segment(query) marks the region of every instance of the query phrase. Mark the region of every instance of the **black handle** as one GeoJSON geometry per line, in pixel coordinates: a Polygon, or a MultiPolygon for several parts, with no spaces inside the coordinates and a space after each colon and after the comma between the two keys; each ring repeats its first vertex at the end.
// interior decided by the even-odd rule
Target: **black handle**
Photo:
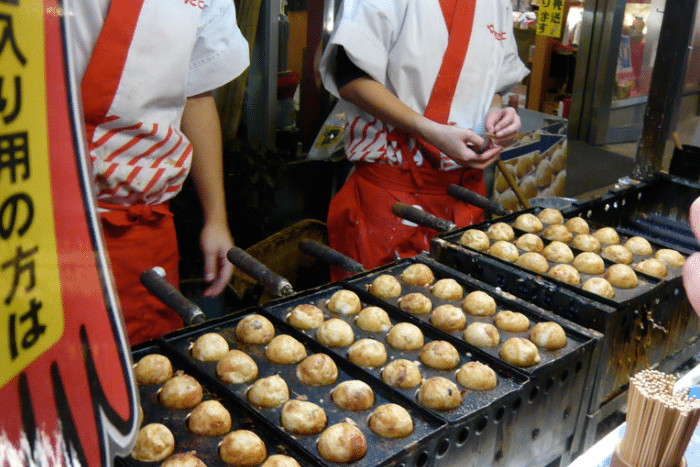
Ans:
{"type": "Polygon", "coordinates": [[[456,225],[450,221],[439,218],[421,209],[399,202],[397,202],[392,205],[391,211],[397,216],[401,218],[415,223],[419,225],[433,229],[442,232],[447,232],[457,229],[456,225]]]}
{"type": "Polygon", "coordinates": [[[364,272],[365,269],[363,265],[322,243],[312,240],[305,239],[300,241],[299,246],[300,250],[304,253],[329,264],[340,268],[345,271],[352,273],[364,272]]]}
{"type": "Polygon", "coordinates": [[[206,316],[198,306],[186,298],[173,286],[154,268],[143,271],[140,275],[140,281],[142,285],[162,302],[178,314],[186,325],[198,324],[206,321],[206,316]]]}
{"type": "Polygon", "coordinates": [[[288,281],[270,270],[256,259],[239,247],[233,247],[227,253],[228,260],[235,266],[262,284],[279,297],[291,295],[294,293],[292,286],[288,281]]]}
{"type": "Polygon", "coordinates": [[[500,216],[504,216],[510,213],[506,208],[499,203],[491,199],[485,197],[463,187],[455,184],[450,184],[447,188],[448,194],[457,199],[473,205],[500,216]]]}

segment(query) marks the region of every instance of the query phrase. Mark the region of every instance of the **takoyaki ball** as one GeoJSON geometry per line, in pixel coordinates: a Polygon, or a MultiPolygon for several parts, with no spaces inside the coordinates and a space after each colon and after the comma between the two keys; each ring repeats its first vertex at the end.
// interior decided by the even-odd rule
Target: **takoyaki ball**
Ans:
{"type": "Polygon", "coordinates": [[[525,233],[519,237],[515,242],[515,246],[519,249],[528,252],[540,252],[544,250],[544,245],[542,239],[537,235],[530,233],[525,233]]]}
{"type": "Polygon", "coordinates": [[[284,364],[297,364],[307,356],[306,349],[304,345],[292,336],[284,334],[281,334],[272,339],[265,349],[265,354],[268,360],[275,363],[284,364]]]}
{"type": "Polygon", "coordinates": [[[555,172],[559,172],[565,169],[566,165],[567,155],[565,150],[560,147],[553,152],[551,157],[552,167],[555,172]]]}
{"type": "Polygon", "coordinates": [[[508,188],[507,190],[503,192],[497,197],[497,201],[505,208],[510,211],[517,211],[519,207],[519,200],[517,196],[512,189],[508,188]]]}
{"type": "MultiPolygon", "coordinates": [[[[503,173],[499,171],[497,171],[494,184],[495,191],[498,193],[502,193],[503,192],[509,188],[509,185],[507,180],[503,173]]],[[[505,167],[510,167],[506,165],[505,167]]]]}
{"type": "Polygon", "coordinates": [[[391,328],[386,335],[387,343],[393,348],[400,350],[416,350],[422,348],[424,344],[424,337],[422,331],[416,325],[405,322],[398,323],[391,328]]]}
{"type": "Polygon", "coordinates": [[[404,269],[400,275],[400,278],[402,282],[408,285],[413,286],[423,287],[431,285],[434,281],[434,275],[429,266],[421,263],[414,263],[404,269]]]}
{"type": "Polygon", "coordinates": [[[327,423],[327,416],[323,408],[312,402],[295,399],[293,399],[286,402],[283,406],[280,415],[280,420],[282,425],[286,430],[296,434],[306,435],[317,434],[323,431],[327,423]]]}
{"type": "Polygon", "coordinates": [[[633,236],[625,242],[624,246],[634,254],[641,255],[652,255],[653,251],[652,247],[648,240],[642,237],[638,236],[633,236]]]}
{"type": "Polygon", "coordinates": [[[604,258],[614,262],[627,265],[632,264],[633,260],[634,260],[632,252],[622,245],[616,244],[612,245],[609,245],[603,248],[600,255],[604,258]]]}
{"type": "Polygon", "coordinates": [[[517,247],[512,243],[508,241],[499,240],[494,243],[487,251],[487,253],[508,262],[514,263],[518,258],[520,256],[517,247]]]}
{"type": "Polygon", "coordinates": [[[605,269],[605,264],[600,255],[592,252],[582,252],[575,256],[572,264],[574,268],[581,273],[593,275],[599,274],[603,274],[605,269]]]}
{"type": "Polygon", "coordinates": [[[412,292],[401,297],[397,300],[397,304],[402,310],[412,314],[428,314],[432,309],[432,302],[427,296],[419,292],[412,292]]]}
{"type": "Polygon", "coordinates": [[[519,337],[512,337],[504,342],[499,351],[499,356],[505,361],[519,367],[528,367],[539,363],[541,359],[536,345],[527,339],[519,337]]]}
{"type": "Polygon", "coordinates": [[[464,364],[458,371],[455,377],[458,383],[467,389],[471,390],[486,391],[494,389],[497,385],[497,377],[494,370],[487,365],[476,361],[472,361],[464,364]]]}
{"type": "Polygon", "coordinates": [[[522,194],[525,199],[528,199],[536,197],[538,192],[538,186],[536,176],[531,175],[527,175],[522,179],[518,185],[522,194]]]}
{"type": "Polygon", "coordinates": [[[221,436],[227,433],[231,430],[232,422],[231,416],[228,410],[217,400],[206,400],[196,406],[187,418],[187,426],[189,430],[195,434],[202,436],[221,436]]]}
{"type": "Polygon", "coordinates": [[[513,226],[517,229],[530,233],[540,233],[543,229],[543,225],[541,220],[535,215],[531,213],[523,213],[518,216],[515,220],[513,226]]]}
{"type": "Polygon", "coordinates": [[[355,317],[354,322],[357,327],[368,332],[385,332],[391,328],[391,321],[386,311],[379,307],[375,306],[370,306],[365,308],[355,317]]]}
{"type": "Polygon", "coordinates": [[[165,459],[173,453],[175,446],[175,439],[172,433],[168,427],[159,423],[150,423],[141,428],[138,432],[134,446],[130,455],[136,460],[146,462],[152,462],[161,461],[165,459]]]}
{"type": "Polygon", "coordinates": [[[460,363],[459,354],[455,347],[448,342],[440,340],[435,340],[424,345],[420,353],[420,359],[422,363],[431,368],[442,370],[446,370],[454,368],[460,363]]]}
{"type": "Polygon", "coordinates": [[[546,274],[554,279],[555,279],[568,284],[576,286],[581,284],[581,279],[580,275],[578,271],[575,267],[568,264],[557,264],[550,269],[546,274]]]}
{"type": "Polygon", "coordinates": [[[351,345],[347,352],[347,356],[350,361],[359,366],[366,368],[374,368],[385,364],[387,360],[387,353],[384,344],[374,339],[365,338],[357,341],[351,345]]]}
{"type": "Polygon", "coordinates": [[[324,320],[323,311],[313,304],[301,304],[294,307],[287,317],[287,322],[294,327],[298,329],[305,330],[315,329],[322,324],[324,320]]]}
{"type": "Polygon", "coordinates": [[[368,384],[360,380],[347,380],[337,385],[331,392],[331,400],[339,408],[352,411],[361,411],[366,410],[373,406],[375,401],[375,397],[372,389],[368,384]]]}
{"type": "Polygon", "coordinates": [[[552,183],[552,179],[553,171],[551,162],[547,159],[544,159],[537,167],[536,172],[536,176],[537,186],[540,188],[544,188],[548,186],[552,183]]]}
{"type": "Polygon", "coordinates": [[[434,376],[425,380],[418,391],[418,398],[419,402],[430,409],[444,411],[451,410],[461,405],[463,398],[462,394],[457,385],[448,379],[440,376],[434,376]]]}
{"type": "Polygon", "coordinates": [[[566,335],[564,329],[557,323],[549,321],[550,322],[541,322],[534,325],[530,333],[530,340],[539,347],[550,351],[560,349],[566,347],[566,335]]]}
{"type": "Polygon", "coordinates": [[[677,251],[672,249],[663,248],[656,251],[654,257],[663,263],[668,267],[683,267],[685,262],[685,257],[681,253],[677,251]]]}
{"type": "Polygon", "coordinates": [[[336,365],[332,358],[325,354],[321,353],[317,353],[306,357],[297,367],[296,373],[297,377],[302,383],[314,386],[322,386],[332,384],[337,380],[338,374],[338,370],[336,365]]]}
{"type": "Polygon", "coordinates": [[[564,242],[558,241],[553,241],[544,248],[542,254],[550,261],[556,263],[570,263],[573,261],[574,257],[572,250],[564,242]]]}
{"type": "Polygon", "coordinates": [[[267,456],[267,449],[264,443],[257,434],[248,430],[237,430],[229,433],[225,436],[219,445],[219,455],[224,462],[235,467],[252,467],[257,466],[263,463],[267,456]]]}
{"type": "Polygon", "coordinates": [[[243,343],[252,344],[266,344],[270,342],[275,335],[275,329],[271,322],[266,318],[258,314],[251,314],[240,320],[236,328],[236,338],[243,343]]]}
{"type": "Polygon", "coordinates": [[[322,344],[331,347],[344,347],[350,345],[354,340],[354,333],[351,325],[339,318],[331,318],[319,326],[316,331],[316,339],[322,344]]]}
{"type": "Polygon", "coordinates": [[[445,300],[460,300],[463,296],[463,288],[455,279],[449,278],[439,279],[430,289],[430,293],[437,298],[445,300]]]}
{"type": "Polygon", "coordinates": [[[601,277],[592,277],[583,284],[582,289],[596,294],[605,298],[613,299],[615,294],[614,290],[611,284],[605,279],[601,277]]]}
{"type": "Polygon", "coordinates": [[[173,376],[173,368],[171,362],[166,356],[159,354],[149,354],[142,357],[134,366],[134,375],[138,385],[162,384],[173,376]]]}
{"type": "Polygon", "coordinates": [[[402,290],[401,285],[398,279],[391,275],[387,274],[382,274],[377,277],[367,286],[367,290],[373,295],[380,298],[386,299],[400,297],[402,290]]]}
{"type": "Polygon", "coordinates": [[[494,325],[500,329],[509,332],[523,332],[529,329],[530,325],[529,319],[524,314],[507,310],[499,311],[494,318],[494,325]]]}
{"type": "Polygon", "coordinates": [[[200,459],[194,455],[189,453],[175,453],[168,457],[161,465],[161,467],[207,467],[205,463],[200,459]]]}
{"type": "Polygon", "coordinates": [[[287,384],[283,378],[276,374],[271,376],[259,379],[254,382],[248,390],[247,395],[249,402],[256,406],[269,408],[280,406],[289,400],[289,389],[287,384]]]}
{"type": "Polygon", "coordinates": [[[394,439],[403,438],[409,435],[413,432],[414,426],[412,418],[407,410],[403,407],[394,403],[389,403],[378,406],[371,414],[368,421],[368,425],[372,432],[382,437],[394,439]]]}
{"type": "Polygon", "coordinates": [[[515,234],[512,227],[508,224],[503,222],[495,222],[489,226],[486,232],[489,238],[495,241],[503,240],[504,241],[511,241],[515,238],[515,234]]]}
{"type": "Polygon", "coordinates": [[[203,389],[200,383],[192,376],[185,374],[177,374],[164,383],[159,392],[159,399],[161,404],[166,407],[176,409],[184,409],[194,407],[202,401],[203,397],[203,389]]]}
{"type": "Polygon", "coordinates": [[[294,458],[281,454],[276,454],[268,457],[265,461],[260,467],[300,467],[300,465],[294,458]]]}
{"type": "Polygon", "coordinates": [[[549,226],[542,231],[542,236],[546,239],[552,241],[557,241],[567,243],[573,238],[573,235],[565,225],[561,224],[555,224],[549,226]]]}
{"type": "Polygon", "coordinates": [[[381,372],[381,377],[382,381],[394,387],[401,389],[409,389],[418,386],[422,380],[422,376],[416,363],[405,359],[397,359],[392,361],[383,368],[381,372]]]}
{"type": "Polygon", "coordinates": [[[580,217],[574,217],[567,220],[564,224],[567,228],[572,234],[590,234],[590,228],[587,221],[580,217]]]}
{"type": "Polygon", "coordinates": [[[191,354],[194,359],[206,362],[217,361],[223,357],[229,350],[229,346],[228,343],[224,337],[217,333],[206,333],[199,336],[194,343],[191,349],[191,354]]]}
{"type": "Polygon", "coordinates": [[[252,381],[257,378],[258,372],[258,368],[256,363],[248,354],[236,349],[232,349],[222,358],[217,362],[216,371],[218,378],[227,383],[238,384],[252,381]]]}
{"type": "Polygon", "coordinates": [[[430,323],[434,326],[446,332],[460,331],[466,327],[466,318],[464,313],[461,308],[455,306],[450,304],[444,304],[435,308],[430,316],[430,323]]]}
{"type": "Polygon", "coordinates": [[[522,178],[527,174],[533,169],[534,159],[533,154],[527,154],[518,158],[516,164],[516,174],[518,178],[522,178]]]}
{"type": "Polygon", "coordinates": [[[611,227],[602,227],[594,232],[593,236],[598,239],[601,244],[608,245],[619,244],[620,240],[619,235],[615,229],[611,227]]]}
{"type": "Polygon", "coordinates": [[[529,270],[534,272],[538,274],[543,274],[547,272],[549,268],[549,264],[546,258],[542,254],[535,252],[527,252],[519,256],[515,264],[521,267],[529,270]]]}
{"type": "Polygon", "coordinates": [[[326,303],[327,308],[330,312],[345,315],[353,315],[358,313],[361,311],[362,307],[361,301],[355,292],[344,289],[336,291],[326,303]]]}
{"type": "Polygon", "coordinates": [[[469,293],[462,302],[462,309],[468,314],[476,316],[491,316],[495,314],[496,310],[496,302],[491,296],[484,292],[479,290],[469,293]]]}
{"type": "Polygon", "coordinates": [[[601,245],[599,240],[594,236],[590,234],[578,234],[571,240],[570,245],[572,247],[584,251],[598,253],[601,251],[601,245]]]}
{"type": "Polygon", "coordinates": [[[497,328],[492,324],[480,322],[474,322],[469,325],[464,332],[464,339],[471,344],[480,347],[496,347],[500,342],[500,336],[497,328]]]}
{"type": "Polygon", "coordinates": [[[630,266],[623,264],[614,264],[609,267],[604,274],[604,277],[612,286],[627,289],[631,289],[636,287],[638,283],[638,279],[635,272],[630,266]]]}
{"type": "Polygon", "coordinates": [[[460,244],[472,249],[483,252],[487,250],[490,245],[490,241],[488,235],[482,231],[475,229],[469,229],[464,232],[460,238],[460,244]]]}
{"type": "Polygon", "coordinates": [[[640,262],[635,266],[635,270],[643,273],[660,279],[666,277],[667,273],[667,268],[663,262],[655,258],[649,258],[640,262]]]}
{"type": "Polygon", "coordinates": [[[536,216],[545,224],[552,225],[559,224],[563,224],[564,220],[563,216],[559,210],[552,208],[543,208],[536,216]]]}
{"type": "Polygon", "coordinates": [[[321,457],[328,461],[343,464],[354,462],[364,457],[367,451],[367,446],[366,439],[361,430],[347,422],[340,422],[329,427],[321,434],[316,445],[318,451],[321,457]]]}

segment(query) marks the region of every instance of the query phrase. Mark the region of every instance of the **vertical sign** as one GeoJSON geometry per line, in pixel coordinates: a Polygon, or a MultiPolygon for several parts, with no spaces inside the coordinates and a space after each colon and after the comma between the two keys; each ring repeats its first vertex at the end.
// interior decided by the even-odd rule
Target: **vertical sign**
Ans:
{"type": "Polygon", "coordinates": [[[564,4],[565,0],[540,0],[540,4],[538,13],[536,33],[539,35],[557,38],[561,36],[565,23],[564,4]]]}
{"type": "Polygon", "coordinates": [[[0,414],[0,463],[4,466],[59,465],[110,466],[115,455],[128,454],[136,434],[138,397],[131,372],[131,360],[97,217],[88,173],[77,84],[71,78],[70,58],[65,52],[70,49],[62,32],[70,19],[70,0],[0,0],[0,399],[4,408],[0,414]]]}

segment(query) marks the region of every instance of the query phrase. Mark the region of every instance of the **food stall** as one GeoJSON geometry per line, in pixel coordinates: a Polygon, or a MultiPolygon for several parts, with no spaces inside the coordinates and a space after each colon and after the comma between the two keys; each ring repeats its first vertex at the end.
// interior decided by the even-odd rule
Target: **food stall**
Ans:
{"type": "Polygon", "coordinates": [[[441,466],[565,466],[593,446],[603,420],[624,408],[630,376],[647,367],[670,372],[700,352],[700,323],[684,293],[679,261],[700,249],[688,227],[689,204],[700,195],[700,183],[662,173],[638,180],[625,178],[594,199],[572,199],[546,190],[556,182],[567,146],[560,121],[506,157],[538,159],[520,178],[538,177],[538,166],[554,167],[523,209],[515,203],[506,213],[489,212],[484,223],[461,227],[430,218],[437,232],[429,251],[370,270],[324,248],[323,241],[297,240],[298,253],[350,271],[344,280],[301,289],[237,247],[227,258],[271,295],[271,299],[219,311],[213,320],[177,291],[164,284],[155,270],[144,271],[143,281],[155,295],[183,316],[186,327],[133,347],[128,344],[101,235],[87,169],[78,94],[62,55],[61,14],[37,1],[4,4],[1,11],[14,36],[11,74],[24,83],[13,102],[17,115],[6,112],[2,129],[4,181],[2,217],[6,335],[0,389],[5,409],[0,417],[0,450],[5,465],[116,465],[127,467],[187,465],[424,467],[441,466]],[[632,260],[621,278],[609,275],[618,260],[601,252],[605,244],[628,245],[632,260]],[[545,246],[562,244],[572,259],[541,255],[544,262],[519,260],[535,250],[520,238],[545,246]],[[597,250],[602,270],[560,267],[597,250]],[[641,266],[661,257],[665,273],[641,266]],[[586,287],[590,280],[609,284],[609,290],[586,287]],[[614,242],[601,234],[612,230],[618,238],[614,242]],[[636,242],[650,247],[632,251],[636,242]],[[28,40],[39,29],[44,36],[28,40]]]}

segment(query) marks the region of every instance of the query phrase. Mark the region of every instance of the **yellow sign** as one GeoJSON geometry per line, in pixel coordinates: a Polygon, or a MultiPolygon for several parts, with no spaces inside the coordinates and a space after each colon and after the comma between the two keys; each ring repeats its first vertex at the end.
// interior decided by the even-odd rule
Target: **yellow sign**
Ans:
{"type": "Polygon", "coordinates": [[[564,8],[565,0],[540,0],[537,22],[537,27],[536,32],[538,35],[558,38],[561,37],[562,31],[565,24],[565,19],[564,8]]]}
{"type": "Polygon", "coordinates": [[[0,2],[0,122],[0,307],[0,387],[13,378],[60,339],[64,328],[64,319],[61,296],[49,166],[44,35],[44,16],[35,12],[43,9],[43,0],[22,0],[22,8],[12,2],[0,2]]]}

